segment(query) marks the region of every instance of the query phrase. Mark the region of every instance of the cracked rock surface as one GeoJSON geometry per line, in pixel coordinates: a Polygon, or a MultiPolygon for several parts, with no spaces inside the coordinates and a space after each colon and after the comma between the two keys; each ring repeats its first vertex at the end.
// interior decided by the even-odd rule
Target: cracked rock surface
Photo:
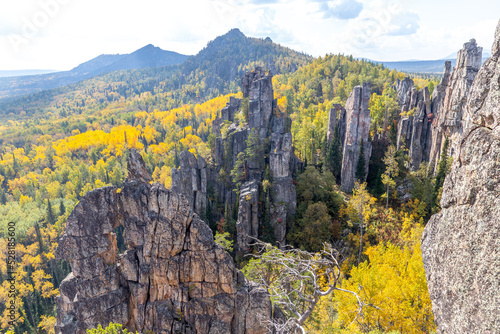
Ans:
{"type": "Polygon", "coordinates": [[[438,333],[454,334],[469,333],[500,333],[500,125],[500,22],[492,49],[492,57],[483,64],[472,85],[466,107],[467,126],[460,138],[456,155],[451,171],[444,183],[441,203],[442,211],[432,217],[425,229],[422,239],[422,253],[432,305],[438,333]]]}
{"type": "Polygon", "coordinates": [[[59,243],[56,256],[60,259],[70,260],[72,271],[60,285],[60,295],[57,299],[57,316],[56,333],[83,333],[99,324],[106,326],[111,322],[120,323],[131,331],[162,333],[267,333],[265,320],[271,317],[271,304],[266,291],[246,280],[242,273],[237,270],[230,255],[214,242],[211,230],[194,212],[185,197],[169,190],[158,184],[151,185],[142,157],[132,149],[128,159],[129,174],[120,191],[115,187],[104,187],[87,193],[68,218],[66,229],[59,243]],[[114,230],[119,226],[123,226],[123,235],[127,250],[119,255],[114,230]]]}

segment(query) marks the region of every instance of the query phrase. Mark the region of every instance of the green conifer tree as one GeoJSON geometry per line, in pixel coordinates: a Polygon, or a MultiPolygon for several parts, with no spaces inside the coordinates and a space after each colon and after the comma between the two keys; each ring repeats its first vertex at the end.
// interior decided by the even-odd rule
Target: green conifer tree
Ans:
{"type": "Polygon", "coordinates": [[[360,182],[364,182],[365,178],[366,163],[364,155],[364,142],[365,141],[361,140],[359,152],[359,156],[356,168],[355,175],[356,179],[360,181],[360,182]]]}
{"type": "Polygon", "coordinates": [[[52,206],[50,199],[46,201],[48,202],[47,206],[47,210],[46,219],[47,223],[51,224],[52,226],[55,222],[55,217],[52,206]]]}

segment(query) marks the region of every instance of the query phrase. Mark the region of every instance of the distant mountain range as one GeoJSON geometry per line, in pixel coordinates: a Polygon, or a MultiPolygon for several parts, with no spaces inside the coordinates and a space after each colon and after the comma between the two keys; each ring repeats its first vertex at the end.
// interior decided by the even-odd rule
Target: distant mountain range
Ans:
{"type": "Polygon", "coordinates": [[[171,62],[180,62],[175,65],[163,66],[167,52],[149,45],[129,55],[102,55],[78,66],[71,71],[27,77],[16,77],[20,86],[17,90],[11,78],[0,78],[0,94],[11,97],[0,99],[0,114],[17,114],[22,111],[29,115],[51,111],[63,107],[65,113],[81,112],[83,107],[93,104],[95,109],[101,109],[107,105],[121,99],[127,99],[139,96],[147,91],[154,97],[147,106],[141,106],[142,110],[160,109],[166,110],[193,102],[200,103],[217,96],[240,91],[241,75],[257,66],[269,69],[273,74],[292,73],[315,59],[311,56],[276,44],[269,38],[264,39],[247,37],[239,29],[232,29],[227,33],[214,39],[196,55],[175,57],[171,62]],[[57,88],[49,89],[56,84],[57,88]]]}
{"type": "MultiPolygon", "coordinates": [[[[445,61],[451,61],[453,68],[456,64],[457,52],[455,52],[447,57],[437,60],[419,60],[397,61],[371,61],[382,64],[387,68],[409,73],[443,74],[444,66],[445,61]]],[[[483,51],[483,62],[492,55],[490,51],[483,51]]]]}
{"type": "Polygon", "coordinates": [[[175,52],[163,50],[150,44],[129,54],[116,54],[114,55],[104,54],[79,65],[70,71],[55,72],[42,74],[31,71],[12,71],[15,76],[7,77],[0,77],[0,98],[19,96],[68,85],[105,73],[120,70],[127,70],[166,66],[179,64],[185,61],[189,57],[175,52]]]}
{"type": "Polygon", "coordinates": [[[42,70],[36,69],[34,70],[0,70],[0,78],[7,77],[25,76],[28,75],[37,75],[50,73],[57,72],[57,70],[42,70]]]}

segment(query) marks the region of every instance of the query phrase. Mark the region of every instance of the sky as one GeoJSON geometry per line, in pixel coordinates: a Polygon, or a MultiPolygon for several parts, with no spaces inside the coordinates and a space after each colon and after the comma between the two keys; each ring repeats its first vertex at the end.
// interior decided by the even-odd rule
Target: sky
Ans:
{"type": "Polygon", "coordinates": [[[485,50],[490,50],[496,25],[500,17],[500,1],[488,0],[417,0],[166,0],[0,0],[0,70],[43,69],[68,70],[101,54],[130,53],[148,44],[152,44],[163,49],[190,55],[196,54],[210,41],[234,28],[239,28],[246,36],[262,38],[270,37],[274,42],[317,57],[330,53],[341,53],[381,61],[410,60],[414,59],[427,60],[441,59],[459,50],[465,42],[474,37],[485,50]]]}

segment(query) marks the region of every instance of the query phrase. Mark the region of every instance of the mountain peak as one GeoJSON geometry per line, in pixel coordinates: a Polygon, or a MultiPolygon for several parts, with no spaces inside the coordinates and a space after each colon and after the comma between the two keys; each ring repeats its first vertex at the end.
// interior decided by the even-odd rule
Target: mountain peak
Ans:
{"type": "Polygon", "coordinates": [[[229,32],[222,36],[233,36],[246,37],[238,28],[234,28],[229,31],[229,32]]]}

